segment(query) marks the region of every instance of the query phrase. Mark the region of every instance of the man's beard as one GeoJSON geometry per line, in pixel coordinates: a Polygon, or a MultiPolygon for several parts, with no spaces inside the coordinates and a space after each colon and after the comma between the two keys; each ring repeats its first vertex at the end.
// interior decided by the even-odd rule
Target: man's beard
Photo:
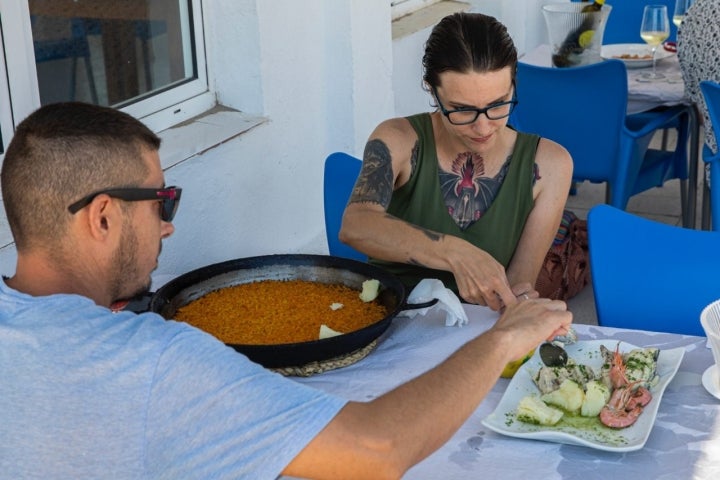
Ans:
{"type": "Polygon", "coordinates": [[[149,274],[143,279],[139,270],[137,259],[139,251],[139,243],[137,237],[134,232],[129,229],[122,233],[120,245],[113,257],[112,263],[114,266],[114,276],[111,287],[113,303],[129,300],[146,295],[150,291],[151,285],[151,278],[149,274]]]}

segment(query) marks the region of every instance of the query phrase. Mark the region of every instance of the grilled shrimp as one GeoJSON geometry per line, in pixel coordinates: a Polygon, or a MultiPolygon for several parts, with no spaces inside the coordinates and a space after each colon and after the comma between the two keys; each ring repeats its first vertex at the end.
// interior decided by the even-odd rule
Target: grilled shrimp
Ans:
{"type": "Polygon", "coordinates": [[[633,384],[629,384],[615,389],[612,394],[610,399],[606,406],[600,411],[599,417],[601,422],[605,425],[612,428],[625,428],[634,424],[646,405],[652,400],[652,396],[650,392],[647,388],[633,384]]]}

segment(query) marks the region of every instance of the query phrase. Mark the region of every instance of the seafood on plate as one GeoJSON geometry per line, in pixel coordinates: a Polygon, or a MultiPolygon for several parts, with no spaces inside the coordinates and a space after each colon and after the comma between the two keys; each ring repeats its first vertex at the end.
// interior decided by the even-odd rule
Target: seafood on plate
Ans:
{"type": "Polygon", "coordinates": [[[623,354],[619,352],[619,344],[614,351],[613,351],[601,344],[600,352],[604,360],[604,362],[600,372],[603,379],[609,387],[614,388],[634,382],[640,382],[637,384],[649,388],[657,384],[659,377],[657,373],[657,359],[659,355],[659,349],[655,348],[636,348],[623,354]]]}
{"type": "Polygon", "coordinates": [[[539,391],[539,395],[531,395],[522,399],[517,411],[518,419],[524,422],[548,426],[557,424],[565,414],[587,417],[597,417],[603,425],[616,429],[625,428],[635,423],[645,407],[652,399],[650,389],[658,383],[657,362],[660,351],[656,348],[637,348],[625,353],[620,353],[619,343],[613,351],[603,345],[599,347],[603,363],[598,374],[591,366],[578,363],[570,357],[566,364],[560,367],[543,366],[531,377],[539,391]]]}
{"type": "Polygon", "coordinates": [[[600,350],[605,362],[600,373],[607,386],[613,389],[610,400],[600,412],[600,421],[605,425],[612,428],[624,428],[634,424],[646,405],[653,399],[649,388],[657,384],[659,377],[657,373],[657,359],[660,351],[656,348],[634,349],[624,354],[620,353],[618,345],[613,353],[602,344],[600,350]]]}
{"type": "Polygon", "coordinates": [[[558,389],[564,381],[570,379],[581,385],[584,385],[591,380],[596,379],[597,375],[591,366],[579,364],[570,358],[564,366],[556,367],[542,366],[534,376],[533,380],[542,394],[546,394],[558,389]]]}

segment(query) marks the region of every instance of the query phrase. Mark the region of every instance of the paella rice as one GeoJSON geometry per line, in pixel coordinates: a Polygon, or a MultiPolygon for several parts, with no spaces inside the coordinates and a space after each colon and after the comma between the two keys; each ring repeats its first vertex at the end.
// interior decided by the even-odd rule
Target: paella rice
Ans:
{"type": "Polygon", "coordinates": [[[266,345],[292,343],[317,340],[321,324],[339,332],[349,333],[381,320],[388,314],[387,309],[376,301],[364,302],[359,297],[359,291],[344,285],[323,283],[300,280],[265,280],[222,288],[209,293],[179,308],[175,315],[176,319],[188,323],[213,335],[227,344],[266,345]],[[343,308],[332,310],[331,305],[341,303],[343,308]]]}

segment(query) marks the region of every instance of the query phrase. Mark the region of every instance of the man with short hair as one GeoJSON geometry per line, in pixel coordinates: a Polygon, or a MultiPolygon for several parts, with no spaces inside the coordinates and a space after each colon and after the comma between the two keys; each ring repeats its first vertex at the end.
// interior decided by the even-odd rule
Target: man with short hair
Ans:
{"type": "Polygon", "coordinates": [[[530,299],[513,303],[488,332],[467,343],[438,367],[370,402],[352,402],[296,383],[262,368],[209,335],[183,323],[167,321],[155,313],[112,312],[111,305],[148,290],[163,240],[175,232],[171,222],[181,196],[181,188],[166,186],[158,155],[159,139],[139,121],[112,108],[76,103],[62,103],[41,107],[18,126],[0,172],[3,200],[18,253],[16,273],[0,283],[0,420],[4,441],[0,447],[0,471],[5,478],[225,478],[274,479],[281,473],[309,478],[396,478],[443,444],[477,407],[509,361],[519,358],[541,341],[566,332],[573,318],[562,301],[530,299]]]}

